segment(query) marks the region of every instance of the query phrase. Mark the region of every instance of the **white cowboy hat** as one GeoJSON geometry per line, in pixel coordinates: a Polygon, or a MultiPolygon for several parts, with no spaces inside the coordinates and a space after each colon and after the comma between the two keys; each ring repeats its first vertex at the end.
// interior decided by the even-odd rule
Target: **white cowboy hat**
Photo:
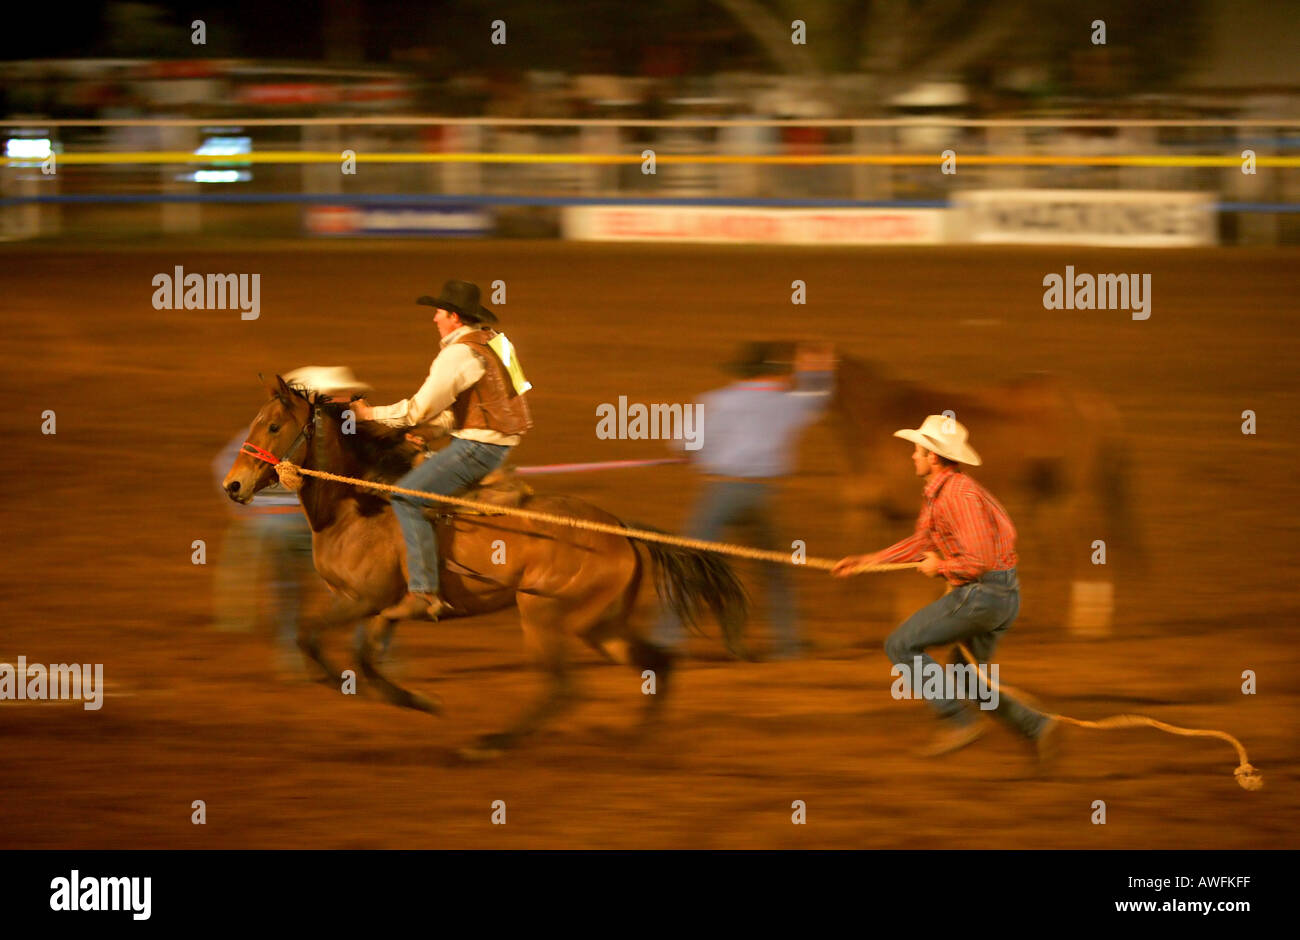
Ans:
{"type": "Polygon", "coordinates": [[[331,396],[350,396],[354,394],[364,394],[372,390],[371,386],[356,379],[350,368],[343,366],[328,367],[314,366],[305,366],[286,374],[282,377],[288,384],[299,387],[308,392],[316,392],[331,396]]]}
{"type": "Polygon", "coordinates": [[[981,458],[967,442],[968,433],[966,428],[954,419],[943,415],[929,415],[919,429],[904,429],[894,432],[894,436],[910,441],[943,457],[962,463],[977,466],[982,464],[981,458]]]}

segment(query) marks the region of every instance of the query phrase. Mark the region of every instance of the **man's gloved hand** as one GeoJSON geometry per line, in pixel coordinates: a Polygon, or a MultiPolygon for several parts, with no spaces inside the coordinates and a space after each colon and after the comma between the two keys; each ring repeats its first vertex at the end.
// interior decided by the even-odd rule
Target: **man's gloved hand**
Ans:
{"type": "Polygon", "coordinates": [[[450,433],[450,428],[440,421],[436,421],[415,426],[409,429],[405,436],[407,441],[427,449],[430,443],[443,437],[450,433]]]}

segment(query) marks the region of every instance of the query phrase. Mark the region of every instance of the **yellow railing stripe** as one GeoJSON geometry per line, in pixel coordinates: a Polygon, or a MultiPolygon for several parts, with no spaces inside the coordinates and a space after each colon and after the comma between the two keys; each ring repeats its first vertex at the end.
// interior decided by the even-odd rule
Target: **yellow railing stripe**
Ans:
{"type": "MultiPolygon", "coordinates": [[[[267,151],[235,156],[199,155],[186,151],[87,153],[57,153],[56,163],[68,165],[102,165],[199,164],[209,166],[236,166],[250,164],[339,164],[344,158],[337,152],[267,151]]],[[[1165,167],[1209,168],[1239,168],[1243,161],[1239,156],[1187,155],[1133,155],[1091,156],[1045,155],[956,155],[956,166],[1165,167]]],[[[719,155],[655,153],[656,164],[817,166],[826,165],[875,166],[939,166],[944,158],[938,155],[893,155],[871,154],[837,155],[719,155]]],[[[456,163],[479,164],[635,165],[643,162],[641,154],[613,154],[447,153],[356,153],[357,163],[420,164],[456,163]]],[[[1257,156],[1257,168],[1300,168],[1300,156],[1257,156]]],[[[5,166],[37,164],[35,158],[2,158],[5,166]]]]}

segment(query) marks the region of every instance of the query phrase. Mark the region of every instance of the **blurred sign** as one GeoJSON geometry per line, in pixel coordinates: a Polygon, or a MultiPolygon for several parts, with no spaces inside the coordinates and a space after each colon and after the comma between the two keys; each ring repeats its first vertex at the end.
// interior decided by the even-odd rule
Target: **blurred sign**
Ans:
{"type": "Polygon", "coordinates": [[[37,166],[52,155],[51,140],[47,138],[8,138],[5,144],[5,156],[12,161],[24,161],[9,164],[13,166],[37,166]]]}
{"type": "Polygon", "coordinates": [[[585,206],[564,208],[562,219],[564,238],[579,240],[616,241],[669,241],[719,243],[806,244],[868,245],[873,244],[935,244],[943,241],[943,210],[821,209],[786,209],[636,206],[585,206]]]}
{"type": "Polygon", "coordinates": [[[337,89],[323,83],[303,82],[282,82],[248,85],[240,88],[235,96],[238,103],[253,105],[317,105],[338,103],[339,95],[337,89]]]}
{"type": "Polygon", "coordinates": [[[167,79],[204,78],[220,74],[225,70],[225,63],[214,60],[156,60],[143,63],[136,73],[141,77],[167,79]]]}
{"type": "Polygon", "coordinates": [[[957,194],[953,199],[952,235],[956,241],[1007,244],[1055,244],[1132,247],[1170,247],[1214,244],[1218,238],[1213,194],[1147,191],[1005,190],[1001,191],[970,191],[957,194]]]}
{"type": "Polygon", "coordinates": [[[304,214],[304,228],[307,234],[341,236],[345,235],[468,237],[488,235],[493,228],[493,218],[489,210],[472,205],[417,206],[395,204],[378,206],[340,205],[307,207],[304,214]]]}
{"type": "Polygon", "coordinates": [[[177,179],[202,183],[220,183],[243,182],[251,180],[251,170],[240,168],[252,166],[249,162],[237,158],[252,153],[252,141],[250,136],[239,135],[237,131],[212,133],[205,128],[203,142],[195,151],[196,155],[219,157],[231,157],[235,159],[216,159],[200,168],[177,175],[177,179]]]}
{"type": "Polygon", "coordinates": [[[250,84],[239,88],[235,96],[237,103],[253,106],[279,106],[356,104],[394,106],[408,104],[411,97],[411,90],[400,81],[376,81],[347,85],[332,84],[316,81],[288,81],[250,84]]]}

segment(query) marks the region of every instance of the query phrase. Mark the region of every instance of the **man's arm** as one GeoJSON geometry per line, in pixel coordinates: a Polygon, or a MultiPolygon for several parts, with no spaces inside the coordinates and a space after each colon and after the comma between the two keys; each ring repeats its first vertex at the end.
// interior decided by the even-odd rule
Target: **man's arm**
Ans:
{"type": "Polygon", "coordinates": [[[369,410],[369,419],[394,427],[406,427],[426,423],[447,410],[459,394],[479,380],[487,372],[483,364],[464,344],[453,344],[445,349],[433,360],[428,377],[412,398],[385,406],[374,407],[369,410]]]}
{"type": "Polygon", "coordinates": [[[875,553],[858,556],[849,556],[841,560],[832,570],[832,574],[841,577],[853,574],[855,570],[866,565],[921,561],[927,552],[933,551],[935,547],[929,533],[918,520],[917,528],[913,535],[875,553]]]}
{"type": "Polygon", "coordinates": [[[917,562],[921,560],[925,552],[935,550],[935,545],[928,531],[923,529],[918,525],[916,532],[912,535],[876,553],[873,557],[873,563],[917,562]]]}

